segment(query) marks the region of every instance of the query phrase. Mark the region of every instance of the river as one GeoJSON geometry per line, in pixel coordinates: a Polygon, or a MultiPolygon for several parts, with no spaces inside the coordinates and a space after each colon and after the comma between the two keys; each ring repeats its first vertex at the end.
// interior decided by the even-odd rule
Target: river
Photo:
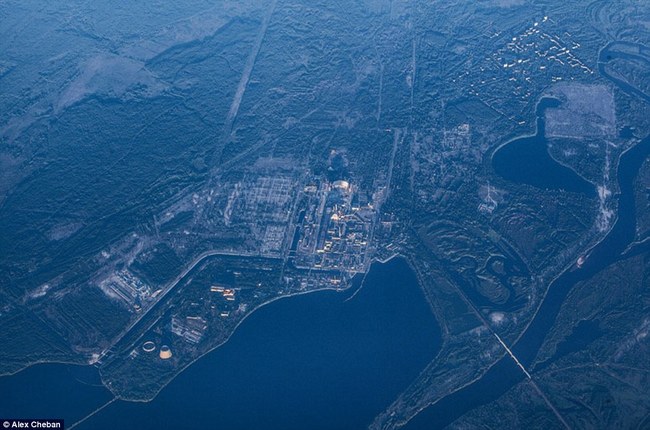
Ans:
{"type": "MultiPolygon", "coordinates": [[[[576,283],[590,278],[595,274],[618,261],[627,247],[634,240],[636,228],[636,217],[634,193],[634,182],[644,160],[650,156],[650,135],[620,157],[617,176],[620,189],[618,200],[618,217],[614,226],[605,238],[590,251],[582,268],[567,270],[551,283],[547,294],[534,318],[525,331],[511,348],[512,352],[526,368],[530,369],[568,294],[576,283]]],[[[523,373],[514,364],[511,358],[506,355],[484,374],[479,380],[431,405],[411,420],[405,428],[409,430],[425,429],[430,430],[444,428],[469,411],[496,400],[511,388],[524,379],[523,373]]]]}

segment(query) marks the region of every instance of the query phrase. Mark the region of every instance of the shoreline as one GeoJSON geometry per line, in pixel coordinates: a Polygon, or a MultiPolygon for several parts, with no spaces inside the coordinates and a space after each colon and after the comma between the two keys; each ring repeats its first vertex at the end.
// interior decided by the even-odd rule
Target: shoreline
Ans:
{"type": "MultiPolygon", "coordinates": [[[[515,339],[512,345],[516,345],[527,331],[530,326],[538,314],[545,300],[551,289],[557,280],[573,269],[575,265],[575,262],[571,262],[561,270],[556,276],[552,277],[548,284],[536,310],[519,335],[515,339]]],[[[587,258],[592,254],[593,250],[608,238],[618,223],[620,216],[619,212],[620,210],[618,200],[616,213],[608,229],[604,232],[600,238],[594,242],[592,241],[592,245],[587,247],[581,255],[583,255],[587,258]]],[[[623,151],[621,153],[617,160],[616,172],[617,176],[619,174],[621,158],[633,149],[645,139],[639,139],[638,141],[623,151]]],[[[617,185],[619,189],[617,197],[620,199],[620,185],[617,179],[617,185]]],[[[650,139],[649,135],[646,139],[650,139]]]]}
{"type": "Polygon", "coordinates": [[[153,401],[164,388],[188,368],[199,360],[215,350],[221,347],[227,343],[235,333],[241,324],[254,313],[260,309],[278,300],[300,296],[320,292],[331,291],[339,293],[347,291],[350,287],[342,288],[326,287],[305,291],[301,291],[275,297],[264,302],[254,308],[249,312],[235,325],[230,333],[225,340],[194,359],[184,366],[168,381],[157,390],[153,397],[146,399],[131,399],[122,397],[112,391],[105,382],[100,370],[100,377],[103,385],[114,395],[117,400],[136,403],[147,403],[153,401]]]}
{"type": "MultiPolygon", "coordinates": [[[[349,291],[352,286],[351,280],[346,287],[326,287],[303,291],[299,291],[274,297],[258,305],[249,312],[235,325],[230,333],[225,340],[194,359],[184,366],[168,381],[157,390],[153,397],[145,399],[133,399],[121,397],[110,389],[102,375],[100,369],[98,369],[102,383],[109,391],[118,400],[136,403],[147,403],[153,401],[164,388],[192,365],[205,356],[226,344],[232,337],[243,322],[257,311],[262,308],[276,301],[309,294],[313,293],[330,291],[338,293],[343,293],[349,291]]],[[[395,253],[389,257],[382,260],[375,258],[372,260],[368,269],[364,274],[359,287],[352,296],[346,299],[346,301],[351,300],[363,287],[365,283],[365,279],[371,269],[372,265],[376,263],[385,264],[396,258],[406,258],[399,253],[395,253]]]]}
{"type": "MultiPolygon", "coordinates": [[[[287,294],[274,297],[262,303],[255,307],[242,318],[233,328],[231,332],[224,341],[216,345],[192,360],[181,368],[173,377],[158,389],[152,397],[140,399],[123,397],[114,392],[110,387],[101,372],[101,368],[94,364],[86,361],[46,360],[39,360],[27,363],[17,371],[0,374],[0,378],[13,376],[33,367],[38,365],[49,364],[85,367],[94,367],[96,368],[102,385],[113,398],[113,402],[117,400],[135,403],[147,403],[153,401],[163,389],[179,375],[196,362],[210,353],[226,344],[232,337],[240,326],[247,318],[260,309],[276,301],[309,294],[313,293],[329,291],[340,293],[349,291],[352,286],[352,277],[345,287],[324,287],[311,290],[302,291],[298,291],[287,294]]],[[[388,257],[381,259],[376,257],[372,259],[367,270],[363,275],[360,285],[353,295],[345,300],[351,300],[364,286],[366,277],[375,263],[386,264],[397,258],[404,258],[408,263],[408,259],[397,251],[388,257]]]]}

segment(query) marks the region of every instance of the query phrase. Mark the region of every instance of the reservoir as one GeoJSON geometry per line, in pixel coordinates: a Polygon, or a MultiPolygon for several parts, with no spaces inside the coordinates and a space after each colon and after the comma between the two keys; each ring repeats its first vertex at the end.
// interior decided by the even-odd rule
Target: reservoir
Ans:
{"type": "Polygon", "coordinates": [[[537,126],[535,135],[520,137],[506,143],[496,150],[492,157],[492,164],[496,173],[503,178],[512,182],[525,184],[544,189],[561,190],[584,194],[591,197],[596,197],[596,191],[594,185],[587,181],[570,168],[559,163],[548,153],[548,143],[544,134],[545,130],[544,113],[545,108],[557,107],[560,103],[557,99],[545,97],[541,99],[537,106],[537,126]]]}
{"type": "MultiPolygon", "coordinates": [[[[245,320],[227,343],[202,358],[179,375],[153,401],[146,403],[115,402],[77,427],[82,430],[132,428],[136,422],[139,429],[179,428],[275,429],[363,429],[410,384],[439,351],[441,341],[439,328],[414,274],[404,259],[394,259],[385,264],[374,263],[360,290],[343,292],[323,291],[276,301],[256,311],[245,320]]],[[[0,393],[8,393],[19,386],[25,386],[12,403],[11,415],[64,417],[69,425],[110,399],[106,389],[67,381],[65,365],[42,365],[28,369],[14,376],[0,379],[0,393]],[[57,407],[45,409],[44,404],[35,404],[41,385],[54,392],[53,383],[64,383],[64,396],[78,396],[72,390],[76,389],[89,399],[83,404],[65,402],[57,407]]]]}
{"type": "Polygon", "coordinates": [[[0,418],[64,418],[67,427],[71,423],[81,419],[93,410],[110,400],[113,396],[101,383],[97,370],[93,367],[46,363],[32,366],[14,375],[0,377],[0,418]]]}

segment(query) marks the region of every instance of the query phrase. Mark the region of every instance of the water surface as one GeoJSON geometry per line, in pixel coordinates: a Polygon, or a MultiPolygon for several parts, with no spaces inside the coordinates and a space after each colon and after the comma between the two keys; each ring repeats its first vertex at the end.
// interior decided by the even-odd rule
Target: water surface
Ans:
{"type": "MultiPolygon", "coordinates": [[[[440,346],[439,328],[410,268],[403,259],[393,259],[388,264],[373,264],[362,288],[352,297],[352,292],[323,291],[276,301],[256,311],[244,321],[226,344],[202,358],[171,382],[151,403],[115,402],[77,427],[90,430],[125,428],[152,429],[168,428],[281,429],[363,429],[400,394],[435,356],[440,346]]],[[[22,391],[16,395],[8,410],[21,412],[12,415],[64,417],[68,425],[94,409],[109,398],[104,388],[92,387],[97,393],[71,381],[64,365],[35,366],[14,377],[0,378],[2,394],[20,383],[22,391]],[[78,404],[65,399],[82,397],[84,401],[78,404]],[[46,395],[36,393],[44,386],[46,395]],[[44,404],[53,396],[52,405],[44,404]]]]}
{"type": "Polygon", "coordinates": [[[544,135],[545,126],[543,114],[546,108],[556,107],[560,104],[556,98],[544,98],[537,104],[537,129],[535,135],[517,138],[505,144],[495,151],[492,157],[492,164],[496,173],[504,179],[517,183],[530,185],[542,189],[561,190],[583,194],[595,197],[596,193],[595,186],[583,178],[572,169],[557,162],[548,152],[548,142],[544,135]]]}
{"type": "MultiPolygon", "coordinates": [[[[634,183],[642,164],[650,155],[650,135],[620,157],[617,176],[621,193],[618,197],[618,218],[613,228],[603,240],[591,250],[582,268],[566,271],[552,283],[535,317],[517,342],[510,348],[523,365],[529,369],[533,366],[538,353],[562,306],[571,289],[579,282],[589,279],[602,270],[621,259],[626,249],[634,239],[636,228],[636,215],[634,193],[634,183]]],[[[504,356],[476,382],[446,397],[427,408],[411,420],[405,428],[409,430],[423,429],[432,430],[446,427],[471,410],[494,401],[525,378],[509,356],[504,356]]],[[[551,364],[547,361],[544,366],[551,364]]]]}

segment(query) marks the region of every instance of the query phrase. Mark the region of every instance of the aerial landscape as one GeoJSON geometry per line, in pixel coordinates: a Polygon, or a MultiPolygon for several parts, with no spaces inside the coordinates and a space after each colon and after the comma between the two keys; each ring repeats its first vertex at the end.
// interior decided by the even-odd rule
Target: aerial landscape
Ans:
{"type": "Polygon", "coordinates": [[[7,0],[0,3],[0,416],[4,428],[38,428],[36,420],[61,420],[65,429],[439,429],[650,429],[650,132],[650,4],[642,0],[490,0],[453,2],[414,0],[238,0],[160,2],[7,0]]]}

